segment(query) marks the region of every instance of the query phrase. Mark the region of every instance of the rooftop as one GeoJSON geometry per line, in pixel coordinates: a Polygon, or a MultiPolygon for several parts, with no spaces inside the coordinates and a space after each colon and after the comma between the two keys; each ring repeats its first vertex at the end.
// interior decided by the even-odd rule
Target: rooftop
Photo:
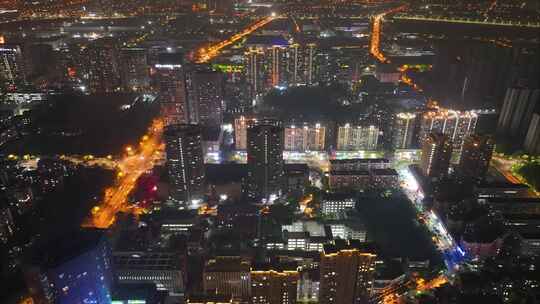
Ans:
{"type": "Polygon", "coordinates": [[[181,269],[181,257],[178,253],[172,252],[115,252],[113,255],[113,262],[117,270],[126,269],[133,270],[131,269],[150,270],[177,270],[181,269]]]}
{"type": "Polygon", "coordinates": [[[250,264],[244,261],[240,257],[236,256],[226,257],[222,256],[210,260],[206,263],[204,271],[207,272],[250,272],[250,264]]]}
{"type": "Polygon", "coordinates": [[[367,164],[378,163],[387,163],[391,162],[388,159],[384,158],[356,158],[354,159],[336,159],[330,160],[331,165],[332,164],[352,164],[363,163],[367,164]]]}
{"type": "Polygon", "coordinates": [[[374,175],[381,176],[398,176],[398,172],[394,169],[374,169],[371,171],[374,175]]]}
{"type": "Polygon", "coordinates": [[[330,254],[337,253],[343,250],[353,250],[355,249],[363,253],[375,254],[376,249],[373,243],[361,242],[358,240],[334,240],[334,244],[328,244],[324,245],[324,254],[330,254]]]}
{"type": "Polygon", "coordinates": [[[346,176],[350,175],[361,176],[368,176],[370,175],[369,171],[365,170],[331,170],[330,173],[330,175],[346,176]]]}

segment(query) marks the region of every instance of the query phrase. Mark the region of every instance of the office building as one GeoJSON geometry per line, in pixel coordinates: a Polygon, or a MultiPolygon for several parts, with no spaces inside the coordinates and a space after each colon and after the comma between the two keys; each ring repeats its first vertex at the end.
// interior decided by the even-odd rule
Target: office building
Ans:
{"type": "Polygon", "coordinates": [[[536,155],[540,154],[540,114],[535,113],[532,118],[526,135],[524,144],[524,148],[526,152],[532,155],[536,155]]]}
{"type": "Polygon", "coordinates": [[[202,126],[215,129],[220,128],[223,120],[223,76],[221,73],[213,71],[194,71],[191,75],[188,87],[189,111],[190,123],[195,124],[201,124],[202,126]]]}
{"type": "Polygon", "coordinates": [[[302,125],[298,125],[293,124],[289,125],[284,128],[284,149],[287,151],[301,152],[308,151],[324,151],[325,145],[326,127],[319,123],[313,124],[305,123],[302,125]]]}
{"type": "Polygon", "coordinates": [[[324,304],[338,304],[365,303],[370,295],[373,282],[373,277],[375,273],[375,265],[376,255],[372,245],[354,240],[349,241],[335,240],[333,244],[324,245],[324,250],[321,254],[320,269],[320,290],[319,303],[324,304]]]}
{"type": "Polygon", "coordinates": [[[19,46],[13,45],[0,44],[0,81],[6,84],[13,85],[17,83],[21,83],[25,81],[25,72],[23,59],[21,50],[19,46]]]}
{"type": "Polygon", "coordinates": [[[461,176],[468,179],[481,180],[484,178],[488,170],[495,144],[494,139],[490,136],[469,135],[471,136],[466,137],[464,142],[459,164],[459,172],[461,176]]]}
{"type": "Polygon", "coordinates": [[[439,178],[447,176],[453,147],[452,143],[447,136],[439,133],[431,133],[423,143],[421,161],[421,169],[424,175],[424,176],[432,178],[439,178]]]}
{"type": "Polygon", "coordinates": [[[399,180],[399,175],[395,169],[374,169],[370,171],[371,179],[370,184],[372,188],[383,189],[397,189],[400,187],[399,180]]]}
{"type": "Polygon", "coordinates": [[[123,90],[128,91],[145,91],[149,89],[150,83],[150,70],[148,64],[147,51],[143,48],[124,48],[120,50],[119,61],[120,77],[123,90]]]}
{"type": "Polygon", "coordinates": [[[371,182],[370,172],[366,170],[339,171],[338,171],[331,170],[329,173],[329,188],[334,191],[353,190],[353,189],[360,190],[364,190],[368,188],[371,182]]]}
{"type": "Polygon", "coordinates": [[[76,303],[111,303],[112,267],[110,248],[104,231],[96,229],[85,229],[67,235],[50,243],[36,252],[30,264],[25,268],[25,277],[28,288],[35,303],[41,304],[46,303],[71,304],[76,303]]]}
{"type": "Polygon", "coordinates": [[[247,131],[248,178],[248,196],[257,199],[257,198],[271,200],[279,196],[283,187],[284,166],[283,155],[284,142],[283,141],[283,129],[280,122],[269,120],[262,120],[248,126],[247,131]]]}
{"type": "Polygon", "coordinates": [[[242,260],[240,257],[228,256],[226,257],[217,257],[206,262],[203,273],[203,288],[205,293],[210,294],[214,294],[227,296],[231,296],[236,299],[249,299],[251,292],[251,284],[250,263],[242,260]]]}
{"type": "Polygon", "coordinates": [[[413,113],[399,113],[395,115],[393,126],[392,135],[392,148],[397,149],[408,149],[412,148],[416,122],[416,115],[413,113]]]}
{"type": "Polygon", "coordinates": [[[155,284],[158,291],[167,292],[170,297],[178,297],[183,296],[185,289],[184,283],[185,271],[185,262],[182,257],[178,253],[168,252],[150,252],[129,251],[125,252],[114,252],[113,257],[113,263],[115,271],[116,280],[119,284],[126,285],[155,284]]]}
{"type": "Polygon", "coordinates": [[[512,136],[512,140],[519,140],[525,137],[534,113],[539,110],[540,98],[540,89],[519,88],[515,87],[507,89],[502,108],[499,117],[497,132],[502,135],[512,136]]]}
{"type": "Polygon", "coordinates": [[[463,112],[445,109],[441,109],[437,111],[430,111],[422,114],[419,139],[421,145],[431,133],[441,133],[447,136],[449,140],[453,143],[453,150],[460,155],[465,137],[475,133],[478,116],[474,111],[463,111],[463,112]]]}
{"type": "Polygon", "coordinates": [[[88,82],[91,93],[110,93],[115,91],[119,83],[119,72],[117,58],[117,51],[112,41],[108,40],[101,40],[92,44],[87,48],[88,70],[88,82]]]}
{"type": "Polygon", "coordinates": [[[338,126],[337,137],[337,150],[351,151],[358,150],[376,150],[378,145],[379,131],[379,127],[372,125],[368,126],[354,125],[348,123],[343,125],[338,126]]]}
{"type": "Polygon", "coordinates": [[[351,159],[334,159],[330,160],[330,169],[334,171],[346,171],[363,170],[384,169],[388,169],[390,166],[390,160],[385,158],[355,158],[351,159]]]}
{"type": "Polygon", "coordinates": [[[342,211],[355,208],[357,202],[356,198],[353,194],[337,193],[323,193],[321,201],[321,210],[324,215],[328,215],[337,214],[342,211]]]}
{"type": "Polygon", "coordinates": [[[196,125],[172,125],[166,128],[164,133],[167,158],[166,164],[168,172],[170,185],[170,198],[180,204],[181,206],[186,207],[194,201],[201,199],[204,191],[205,176],[204,161],[202,151],[202,136],[200,127],[196,125]]]}
{"type": "Polygon", "coordinates": [[[255,264],[251,270],[251,303],[256,304],[292,304],[296,303],[297,297],[297,291],[299,276],[297,268],[295,264],[280,264],[276,265],[270,264],[255,264]]]}
{"type": "Polygon", "coordinates": [[[155,67],[159,84],[160,104],[161,115],[165,121],[165,125],[182,124],[187,124],[189,121],[189,116],[187,102],[185,75],[182,65],[182,55],[178,53],[166,53],[158,55],[158,63],[153,67],[155,67]]]}

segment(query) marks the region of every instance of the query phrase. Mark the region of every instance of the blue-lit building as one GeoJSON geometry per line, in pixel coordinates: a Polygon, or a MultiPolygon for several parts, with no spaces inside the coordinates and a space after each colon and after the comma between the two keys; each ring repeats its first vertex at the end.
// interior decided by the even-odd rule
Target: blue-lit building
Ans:
{"type": "Polygon", "coordinates": [[[25,271],[25,276],[29,290],[36,304],[111,304],[112,271],[111,266],[111,250],[105,235],[105,231],[96,229],[84,229],[73,233],[70,233],[59,239],[55,240],[40,248],[25,271]]]}

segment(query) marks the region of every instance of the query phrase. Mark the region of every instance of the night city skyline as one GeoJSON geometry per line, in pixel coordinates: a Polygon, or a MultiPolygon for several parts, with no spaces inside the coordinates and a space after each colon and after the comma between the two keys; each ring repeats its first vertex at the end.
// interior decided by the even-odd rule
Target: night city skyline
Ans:
{"type": "Polygon", "coordinates": [[[329,304],[540,304],[540,2],[531,0],[0,0],[0,281],[0,304],[329,304]]]}

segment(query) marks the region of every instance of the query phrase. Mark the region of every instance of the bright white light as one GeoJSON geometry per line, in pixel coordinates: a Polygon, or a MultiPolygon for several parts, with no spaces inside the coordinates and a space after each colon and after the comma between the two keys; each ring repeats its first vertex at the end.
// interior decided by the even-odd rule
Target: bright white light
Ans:
{"type": "Polygon", "coordinates": [[[272,17],[276,17],[277,16],[275,12],[272,12],[271,15],[272,17]]]}
{"type": "Polygon", "coordinates": [[[155,64],[155,67],[159,69],[160,68],[165,69],[170,69],[179,68],[183,67],[179,64],[155,64]]]}
{"type": "Polygon", "coordinates": [[[220,201],[226,201],[228,198],[229,197],[225,194],[221,194],[220,197],[220,201]]]}
{"type": "Polygon", "coordinates": [[[202,200],[200,199],[194,199],[192,200],[191,201],[191,208],[194,209],[198,209],[200,206],[202,202],[202,200]]]}
{"type": "Polygon", "coordinates": [[[268,200],[268,203],[272,204],[278,197],[276,194],[271,194],[268,200]]]}

